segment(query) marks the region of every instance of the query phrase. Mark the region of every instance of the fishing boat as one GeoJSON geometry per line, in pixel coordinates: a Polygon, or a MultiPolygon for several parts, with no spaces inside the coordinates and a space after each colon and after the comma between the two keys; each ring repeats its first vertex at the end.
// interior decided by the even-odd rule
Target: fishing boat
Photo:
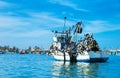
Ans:
{"type": "Polygon", "coordinates": [[[5,54],[5,52],[0,50],[0,54],[5,54]]]}
{"type": "MultiPolygon", "coordinates": [[[[85,33],[83,38],[79,37],[83,30],[82,21],[78,22],[76,24],[69,28],[60,32],[58,31],[53,31],[54,35],[53,40],[53,42],[50,47],[50,52],[53,56],[56,59],[54,60],[65,61],[70,61],[74,62],[78,61],[82,62],[80,61],[85,62],[106,62],[108,59],[109,55],[105,52],[101,50],[100,49],[98,43],[91,33],[85,33]]],[[[65,22],[64,24],[64,29],[65,27],[65,22]]],[[[66,19],[65,17],[65,21],[66,23],[66,19]]]]}

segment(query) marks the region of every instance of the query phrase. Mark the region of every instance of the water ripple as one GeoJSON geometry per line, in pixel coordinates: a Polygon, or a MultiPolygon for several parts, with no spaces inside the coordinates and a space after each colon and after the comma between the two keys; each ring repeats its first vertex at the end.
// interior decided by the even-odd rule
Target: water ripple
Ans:
{"type": "Polygon", "coordinates": [[[27,54],[23,55],[15,54],[3,54],[5,55],[0,55],[0,78],[114,78],[119,78],[120,76],[119,77],[120,72],[119,74],[120,67],[119,69],[120,64],[119,59],[120,61],[120,56],[110,56],[110,60],[109,58],[108,62],[102,63],[83,63],[85,62],[72,63],[72,64],[68,62],[65,63],[60,61],[54,61],[53,57],[44,55],[34,54],[27,54]]]}

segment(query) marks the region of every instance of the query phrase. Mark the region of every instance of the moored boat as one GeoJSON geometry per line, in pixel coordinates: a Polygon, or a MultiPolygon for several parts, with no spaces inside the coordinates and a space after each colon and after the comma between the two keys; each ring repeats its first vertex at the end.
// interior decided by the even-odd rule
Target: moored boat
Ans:
{"type": "MultiPolygon", "coordinates": [[[[78,53],[76,56],[78,57],[76,58],[78,62],[106,62],[108,59],[108,54],[105,52],[100,51],[102,52],[95,52],[91,51],[88,53],[89,52],[84,52],[87,54],[82,54],[78,53]]],[[[60,56],[59,54],[53,54],[54,59],[60,61],[64,61],[64,54],[61,52],[60,56]]],[[[65,53],[65,57],[66,61],[70,61],[70,57],[68,53],[65,53]]]]}
{"type": "Polygon", "coordinates": [[[84,34],[84,38],[83,39],[79,39],[78,34],[81,34],[82,32],[82,22],[79,22],[71,28],[68,29],[61,32],[55,31],[53,31],[55,35],[53,38],[54,41],[50,47],[50,51],[55,59],[57,60],[66,61],[76,61],[91,62],[105,62],[107,61],[109,56],[108,55],[106,52],[100,50],[99,46],[97,42],[93,36],[93,34],[88,33],[84,34]]]}
{"type": "Polygon", "coordinates": [[[5,54],[5,52],[4,51],[0,51],[0,54],[5,54]]]}

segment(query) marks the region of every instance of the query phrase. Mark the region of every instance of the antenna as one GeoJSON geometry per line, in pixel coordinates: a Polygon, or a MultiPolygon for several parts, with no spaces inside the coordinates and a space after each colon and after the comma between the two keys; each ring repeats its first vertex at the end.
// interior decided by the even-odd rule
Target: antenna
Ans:
{"type": "Polygon", "coordinates": [[[66,25],[66,15],[64,18],[64,23],[63,32],[66,25]]]}

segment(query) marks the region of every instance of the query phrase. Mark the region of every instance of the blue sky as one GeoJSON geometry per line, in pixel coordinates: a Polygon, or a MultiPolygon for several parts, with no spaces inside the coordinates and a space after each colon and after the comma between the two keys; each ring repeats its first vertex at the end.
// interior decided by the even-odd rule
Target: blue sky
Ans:
{"type": "Polygon", "coordinates": [[[115,48],[120,48],[120,35],[119,37],[120,31],[120,0],[43,0],[0,0],[0,45],[8,45],[12,47],[12,46],[16,46],[20,48],[26,48],[29,46],[35,46],[35,45],[46,48],[49,48],[50,43],[51,45],[53,33],[50,31],[55,30],[59,30],[63,29],[63,25],[64,21],[63,19],[65,15],[67,17],[67,21],[66,26],[67,27],[74,25],[77,22],[82,20],[84,24],[84,33],[86,32],[90,32],[94,34],[94,36],[98,41],[98,42],[100,45],[100,47],[115,48]]]}

